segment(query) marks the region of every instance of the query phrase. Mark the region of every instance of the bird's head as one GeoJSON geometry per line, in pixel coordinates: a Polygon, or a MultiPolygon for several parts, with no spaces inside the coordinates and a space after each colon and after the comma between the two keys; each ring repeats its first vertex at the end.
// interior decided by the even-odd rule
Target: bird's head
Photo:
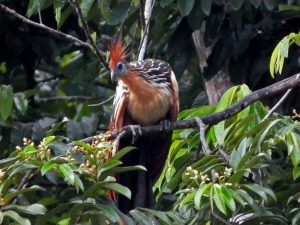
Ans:
{"type": "Polygon", "coordinates": [[[112,81],[116,81],[120,79],[125,76],[128,72],[126,62],[126,47],[119,38],[111,45],[110,50],[110,60],[109,65],[111,72],[111,79],[112,81]]]}

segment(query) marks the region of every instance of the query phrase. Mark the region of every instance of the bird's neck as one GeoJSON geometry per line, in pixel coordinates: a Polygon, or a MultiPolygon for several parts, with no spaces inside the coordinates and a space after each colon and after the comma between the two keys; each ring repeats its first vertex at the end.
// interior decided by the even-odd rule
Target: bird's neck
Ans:
{"type": "Polygon", "coordinates": [[[147,99],[150,100],[151,96],[155,95],[156,91],[156,89],[148,82],[144,80],[145,79],[141,77],[132,72],[129,72],[127,76],[122,79],[126,86],[128,87],[130,94],[131,95],[138,99],[142,102],[147,99]]]}

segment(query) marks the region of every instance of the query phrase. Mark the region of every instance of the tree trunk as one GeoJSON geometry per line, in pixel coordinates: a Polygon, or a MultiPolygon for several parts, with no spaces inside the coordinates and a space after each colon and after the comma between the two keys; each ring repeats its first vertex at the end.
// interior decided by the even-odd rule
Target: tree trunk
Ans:
{"type": "MultiPolygon", "coordinates": [[[[207,80],[203,78],[209,103],[209,104],[214,105],[216,105],[219,101],[221,97],[232,85],[232,84],[228,71],[228,62],[226,62],[222,68],[209,80],[207,80]]],[[[205,24],[204,22],[200,30],[197,30],[192,33],[194,43],[198,56],[199,62],[199,66],[202,73],[205,66],[207,66],[206,60],[210,54],[212,49],[214,45],[207,47],[205,45],[204,38],[205,28],[205,24]]]]}

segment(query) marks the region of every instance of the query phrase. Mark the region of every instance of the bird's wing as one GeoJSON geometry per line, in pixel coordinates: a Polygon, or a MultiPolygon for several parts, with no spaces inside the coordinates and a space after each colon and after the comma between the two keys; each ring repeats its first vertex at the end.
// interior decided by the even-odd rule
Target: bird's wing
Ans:
{"type": "Polygon", "coordinates": [[[125,84],[121,81],[119,81],[117,86],[116,91],[115,97],[113,103],[113,114],[112,114],[110,123],[109,128],[110,131],[115,131],[120,129],[124,126],[125,118],[124,119],[125,115],[126,109],[128,103],[129,95],[128,89],[125,84]]]}

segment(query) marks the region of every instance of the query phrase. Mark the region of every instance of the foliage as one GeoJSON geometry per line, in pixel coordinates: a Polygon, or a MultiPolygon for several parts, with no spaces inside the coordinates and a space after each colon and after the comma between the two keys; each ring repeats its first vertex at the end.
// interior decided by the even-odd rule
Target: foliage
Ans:
{"type": "MultiPolygon", "coordinates": [[[[214,213],[219,214],[224,218],[240,224],[257,223],[257,221],[266,221],[275,223],[286,224],[290,221],[294,221],[293,224],[297,224],[298,218],[297,213],[292,213],[287,195],[281,196],[282,191],[289,186],[298,185],[297,181],[300,175],[298,171],[299,163],[300,123],[279,115],[266,119],[264,117],[268,111],[261,103],[255,103],[235,116],[210,128],[206,138],[210,147],[215,152],[211,155],[204,155],[201,150],[201,146],[199,142],[199,132],[191,130],[176,131],[168,159],[163,174],[154,188],[158,193],[158,199],[163,199],[165,194],[173,194],[177,197],[173,209],[186,219],[185,224],[204,224],[213,220],[216,225],[219,221],[214,217],[214,213]],[[200,157],[196,155],[201,151],[200,157]]],[[[242,85],[234,87],[227,91],[216,107],[204,106],[182,112],[179,117],[183,120],[192,118],[196,116],[203,116],[226,108],[250,94],[248,86],[242,85]]],[[[300,208],[292,208],[296,212],[300,208]]],[[[294,194],[289,192],[290,196],[294,194]]]]}
{"type": "Polygon", "coordinates": [[[298,34],[292,33],[282,39],[277,45],[274,50],[271,57],[270,64],[270,72],[272,77],[274,77],[274,74],[277,73],[281,74],[282,72],[283,67],[285,59],[288,58],[288,54],[290,46],[294,44],[298,45],[300,48],[300,33],[298,34]]]}
{"type": "MultiPolygon", "coordinates": [[[[122,217],[129,225],[138,222],[144,224],[222,224],[222,219],[238,224],[278,223],[285,224],[298,224],[300,216],[298,191],[300,171],[299,166],[299,116],[296,111],[293,120],[287,116],[276,115],[264,120],[269,109],[261,103],[253,104],[234,117],[209,128],[206,135],[206,140],[213,154],[203,155],[198,130],[175,131],[168,160],[162,175],[154,187],[160,211],[140,208],[131,211],[129,216],[122,215],[114,204],[107,199],[107,192],[113,190],[130,198],[130,191],[116,183],[113,175],[135,169],[145,169],[139,166],[124,168],[121,163],[123,154],[134,149],[127,148],[110,160],[106,159],[112,146],[105,139],[89,144],[76,142],[77,147],[67,143],[106,131],[111,111],[110,102],[93,108],[89,104],[108,99],[114,92],[114,86],[110,81],[109,73],[90,50],[56,38],[50,34],[21,22],[1,12],[0,19],[0,62],[0,158],[0,191],[1,195],[0,224],[103,224],[109,221],[118,224],[122,217]]],[[[299,71],[298,55],[293,45],[299,45],[299,1],[251,0],[162,0],[155,3],[151,19],[147,57],[163,59],[171,64],[179,81],[182,112],[178,119],[184,120],[207,115],[224,110],[251,93],[250,89],[254,90],[273,82],[268,74],[282,73],[280,79],[299,71]],[[203,106],[207,103],[202,82],[213,77],[225,64],[233,83],[242,84],[229,89],[216,106],[203,106]],[[212,48],[202,75],[199,71],[199,63],[191,36],[194,31],[204,27],[205,46],[212,48]],[[290,33],[277,46],[273,52],[274,47],[283,36],[290,33]],[[268,63],[272,51],[270,67],[268,63]]],[[[117,34],[121,34],[128,47],[131,61],[136,59],[144,27],[143,20],[140,16],[144,1],[128,0],[80,0],[80,6],[97,47],[108,57],[107,48],[117,34]]],[[[65,0],[46,1],[42,0],[0,0],[3,4],[32,20],[86,41],[82,26],[73,7],[65,0]]],[[[296,109],[300,107],[295,91],[295,101],[288,102],[296,109]]],[[[291,112],[290,108],[285,106],[283,112],[291,112]]]]}
{"type": "Polygon", "coordinates": [[[122,156],[135,149],[130,147],[124,149],[118,152],[114,157],[110,158],[111,150],[111,144],[105,141],[105,137],[100,137],[90,145],[77,140],[75,147],[62,143],[62,137],[56,136],[47,136],[37,147],[31,140],[24,138],[23,147],[17,146],[15,151],[7,158],[0,161],[1,169],[0,185],[1,201],[0,199],[1,206],[0,217],[3,224],[7,224],[11,221],[15,221],[19,224],[49,224],[86,223],[91,220],[93,224],[103,223],[106,221],[110,221],[114,223],[118,223],[121,217],[125,217],[111,204],[107,198],[108,191],[112,191],[124,195],[130,199],[131,193],[129,189],[115,182],[114,174],[134,170],[145,170],[143,166],[120,167],[122,156]],[[57,155],[57,149],[68,149],[67,154],[57,155]]]}

